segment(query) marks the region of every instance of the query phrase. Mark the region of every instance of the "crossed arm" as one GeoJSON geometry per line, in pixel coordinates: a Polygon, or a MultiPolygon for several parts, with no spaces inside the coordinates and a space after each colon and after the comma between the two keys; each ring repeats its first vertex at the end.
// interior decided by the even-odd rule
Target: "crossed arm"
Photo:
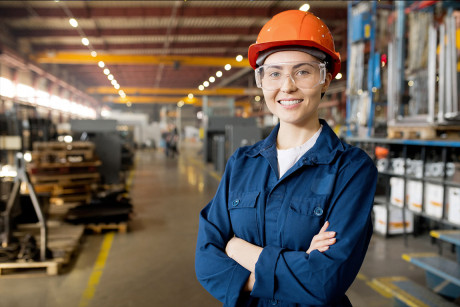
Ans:
{"type": "MultiPolygon", "coordinates": [[[[261,253],[263,248],[236,237],[233,237],[227,244],[225,250],[226,254],[246,269],[251,272],[251,273],[244,287],[244,291],[252,291],[255,281],[255,266],[261,253]]],[[[322,253],[330,248],[328,247],[336,242],[335,232],[331,231],[326,231],[329,225],[327,220],[318,234],[314,236],[306,253],[310,255],[310,251],[317,250],[322,253]]]]}

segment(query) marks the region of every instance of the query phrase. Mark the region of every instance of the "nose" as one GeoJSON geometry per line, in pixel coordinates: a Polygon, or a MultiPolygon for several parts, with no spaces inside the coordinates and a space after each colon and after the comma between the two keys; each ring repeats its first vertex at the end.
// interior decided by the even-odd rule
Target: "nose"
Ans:
{"type": "Polygon", "coordinates": [[[295,81],[292,77],[291,74],[287,74],[283,80],[280,89],[280,91],[285,92],[292,92],[297,90],[297,85],[296,87],[295,81]]]}

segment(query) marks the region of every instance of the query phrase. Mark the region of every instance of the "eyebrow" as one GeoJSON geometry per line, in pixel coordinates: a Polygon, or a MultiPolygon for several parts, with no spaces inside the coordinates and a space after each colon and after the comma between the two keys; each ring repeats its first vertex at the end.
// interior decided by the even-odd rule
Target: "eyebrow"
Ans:
{"type": "MultiPolygon", "coordinates": [[[[292,66],[293,69],[297,68],[306,64],[310,66],[312,65],[308,62],[303,62],[292,66]]],[[[267,64],[267,66],[274,68],[279,69],[282,67],[276,64],[267,64]]]]}

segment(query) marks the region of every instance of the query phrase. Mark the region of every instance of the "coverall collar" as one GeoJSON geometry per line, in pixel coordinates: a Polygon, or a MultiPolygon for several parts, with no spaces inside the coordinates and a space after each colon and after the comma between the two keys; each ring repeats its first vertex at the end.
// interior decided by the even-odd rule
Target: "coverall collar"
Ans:
{"type": "MultiPolygon", "coordinates": [[[[341,141],[329,126],[325,120],[319,119],[320,123],[323,125],[322,131],[315,144],[302,159],[303,164],[328,164],[332,163],[338,153],[345,150],[341,141]]],[[[251,150],[247,152],[247,155],[251,157],[255,157],[260,154],[261,156],[266,150],[272,151],[276,149],[276,140],[280,125],[279,123],[272,131],[268,137],[257,146],[256,146],[251,150]]]]}

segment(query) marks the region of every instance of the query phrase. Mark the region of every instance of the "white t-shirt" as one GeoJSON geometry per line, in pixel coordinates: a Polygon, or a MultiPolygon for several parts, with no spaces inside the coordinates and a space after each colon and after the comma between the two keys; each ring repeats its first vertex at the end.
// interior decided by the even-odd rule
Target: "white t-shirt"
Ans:
{"type": "Polygon", "coordinates": [[[282,150],[277,148],[277,158],[278,162],[279,174],[280,178],[304,155],[307,151],[313,147],[317,140],[322,130],[322,124],[320,129],[308,140],[303,144],[297,147],[282,150]]]}

